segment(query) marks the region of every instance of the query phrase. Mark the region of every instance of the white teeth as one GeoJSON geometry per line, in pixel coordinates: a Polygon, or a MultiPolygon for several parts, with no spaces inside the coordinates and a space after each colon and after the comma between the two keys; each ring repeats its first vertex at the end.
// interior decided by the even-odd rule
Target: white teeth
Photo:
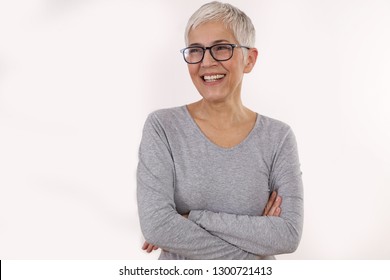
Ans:
{"type": "Polygon", "coordinates": [[[218,75],[204,76],[204,78],[203,76],[204,80],[209,82],[218,80],[224,77],[225,75],[220,74],[218,75]]]}

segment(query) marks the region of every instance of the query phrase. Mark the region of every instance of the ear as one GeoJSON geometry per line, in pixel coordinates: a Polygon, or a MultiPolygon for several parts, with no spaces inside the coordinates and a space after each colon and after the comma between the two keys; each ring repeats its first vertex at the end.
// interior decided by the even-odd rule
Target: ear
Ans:
{"type": "Polygon", "coordinates": [[[257,60],[258,54],[258,50],[256,48],[252,48],[248,50],[248,54],[244,70],[244,73],[250,73],[255,65],[255,64],[257,60]]]}

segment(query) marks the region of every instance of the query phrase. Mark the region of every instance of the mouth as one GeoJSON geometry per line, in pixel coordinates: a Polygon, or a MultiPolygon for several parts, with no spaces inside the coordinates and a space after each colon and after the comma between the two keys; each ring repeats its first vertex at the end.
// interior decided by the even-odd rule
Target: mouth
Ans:
{"type": "Polygon", "coordinates": [[[226,76],[223,74],[217,74],[213,75],[205,75],[200,77],[206,82],[215,82],[224,78],[226,76]]]}

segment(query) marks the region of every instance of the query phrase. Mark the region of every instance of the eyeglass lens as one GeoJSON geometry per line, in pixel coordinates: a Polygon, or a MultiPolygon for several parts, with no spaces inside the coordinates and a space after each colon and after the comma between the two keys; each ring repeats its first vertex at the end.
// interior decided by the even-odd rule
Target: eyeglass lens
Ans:
{"type": "MultiPolygon", "coordinates": [[[[209,49],[212,57],[216,60],[219,61],[223,61],[228,60],[232,57],[233,51],[233,47],[232,45],[224,44],[219,44],[217,45],[211,46],[209,49]]],[[[183,54],[185,59],[187,63],[198,63],[203,60],[204,55],[206,50],[204,48],[200,47],[189,47],[184,50],[183,54]]]]}

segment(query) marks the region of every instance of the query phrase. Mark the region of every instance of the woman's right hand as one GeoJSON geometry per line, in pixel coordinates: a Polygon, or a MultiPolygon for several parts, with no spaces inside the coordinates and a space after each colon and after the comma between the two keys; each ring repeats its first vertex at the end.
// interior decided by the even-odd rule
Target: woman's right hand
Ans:
{"type": "Polygon", "coordinates": [[[282,200],[282,198],[278,195],[276,191],[273,191],[267,203],[262,216],[274,216],[279,217],[281,212],[281,208],[280,208],[282,200]]]}

